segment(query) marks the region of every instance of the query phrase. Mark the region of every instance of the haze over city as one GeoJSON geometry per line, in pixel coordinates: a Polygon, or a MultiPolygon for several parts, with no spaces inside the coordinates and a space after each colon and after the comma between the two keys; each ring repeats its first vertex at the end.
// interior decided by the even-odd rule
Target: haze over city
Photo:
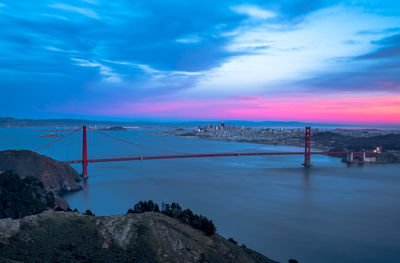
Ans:
{"type": "Polygon", "coordinates": [[[0,4],[1,48],[0,74],[2,97],[0,108],[1,115],[22,118],[75,117],[121,119],[194,120],[225,120],[289,121],[391,125],[400,123],[400,3],[395,1],[154,1],[56,0],[30,1],[1,0],[0,4]]]}

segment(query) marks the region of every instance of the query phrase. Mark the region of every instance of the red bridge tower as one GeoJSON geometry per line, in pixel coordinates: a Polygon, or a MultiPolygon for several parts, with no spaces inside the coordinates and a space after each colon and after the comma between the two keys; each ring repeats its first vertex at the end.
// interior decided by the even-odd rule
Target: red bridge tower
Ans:
{"type": "Polygon", "coordinates": [[[88,165],[87,152],[87,127],[85,126],[84,125],[82,130],[83,132],[83,140],[82,147],[83,145],[82,154],[82,174],[84,178],[86,178],[88,177],[88,173],[87,169],[88,165]]]}
{"type": "Polygon", "coordinates": [[[311,127],[308,127],[308,125],[305,129],[305,145],[304,160],[304,164],[302,164],[306,167],[310,167],[311,165],[311,127]]]}

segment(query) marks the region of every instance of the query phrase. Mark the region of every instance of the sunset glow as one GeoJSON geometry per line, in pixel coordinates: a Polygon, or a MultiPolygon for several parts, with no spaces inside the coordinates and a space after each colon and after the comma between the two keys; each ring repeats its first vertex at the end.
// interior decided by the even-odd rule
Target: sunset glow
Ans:
{"type": "Polygon", "coordinates": [[[391,1],[372,2],[368,1],[331,1],[327,3],[295,1],[266,2],[262,1],[202,1],[200,5],[184,2],[147,1],[137,2],[122,0],[115,4],[111,1],[95,0],[54,1],[48,0],[33,3],[26,1],[2,0],[0,4],[0,22],[2,26],[0,74],[3,99],[0,108],[2,116],[35,118],[58,117],[106,117],[130,120],[141,119],[174,120],[227,120],[286,121],[394,125],[400,125],[400,5],[391,1]]]}

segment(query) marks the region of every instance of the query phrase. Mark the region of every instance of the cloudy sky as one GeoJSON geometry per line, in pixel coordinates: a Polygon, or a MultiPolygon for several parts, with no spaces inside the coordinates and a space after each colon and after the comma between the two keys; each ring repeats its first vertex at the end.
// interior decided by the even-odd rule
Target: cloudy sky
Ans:
{"type": "Polygon", "coordinates": [[[221,119],[302,121],[311,122],[400,124],[400,1],[294,1],[156,0],[114,0],[0,0],[0,87],[1,93],[0,116],[37,118],[54,117],[77,117],[167,120],[217,120],[221,119]]]}

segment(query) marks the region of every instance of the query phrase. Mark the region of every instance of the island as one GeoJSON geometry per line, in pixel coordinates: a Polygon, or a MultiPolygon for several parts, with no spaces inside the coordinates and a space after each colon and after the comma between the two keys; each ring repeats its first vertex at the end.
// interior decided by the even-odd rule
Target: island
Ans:
{"type": "Polygon", "coordinates": [[[99,130],[108,131],[125,131],[128,129],[122,126],[113,126],[111,127],[104,127],[99,129],[99,130]]]}
{"type": "Polygon", "coordinates": [[[45,137],[43,138],[52,137],[62,137],[64,136],[59,134],[53,133],[47,133],[49,134],[40,135],[40,137],[45,137]]]}

